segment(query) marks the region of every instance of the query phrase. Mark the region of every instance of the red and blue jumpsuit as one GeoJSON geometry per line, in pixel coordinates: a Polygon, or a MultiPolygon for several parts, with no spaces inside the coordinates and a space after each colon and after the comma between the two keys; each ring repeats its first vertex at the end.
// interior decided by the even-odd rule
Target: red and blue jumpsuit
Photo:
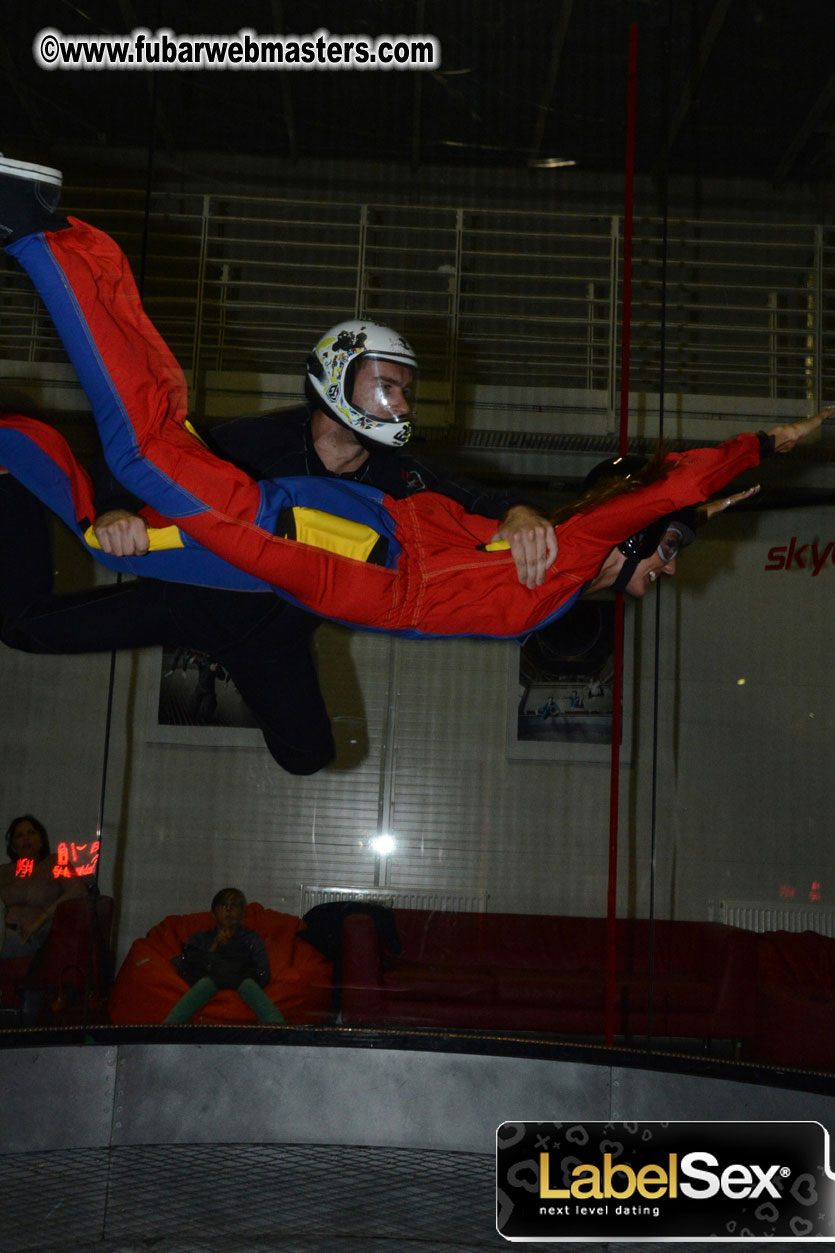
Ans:
{"type": "MultiPolygon", "coordinates": [[[[495,520],[469,514],[456,502],[428,491],[400,501],[359,483],[305,478],[254,481],[243,471],[213,455],[186,426],[186,384],[179,366],[144,312],[127,261],[114,241],[96,229],[70,218],[70,229],[26,236],[7,248],[26,269],[48,308],[89,399],[110,469],[121,483],[151,507],[142,512],[151,526],[177,525],[186,546],[125,560],[97,554],[107,565],[152,577],[243,590],[269,589],[321,615],[353,626],[414,636],[520,637],[560,617],[575,601],[615,545],[655,519],[704,499],[760,460],[758,436],[745,433],[718,446],[676,454],[667,479],[570,518],[558,527],[559,554],[539,589],[521,586],[509,551],[485,551],[496,528],[495,520]],[[387,542],[385,565],[372,564],[275,534],[280,514],[297,505],[363,523],[387,542]]],[[[58,432],[34,420],[12,416],[0,419],[0,462],[81,534],[93,513],[91,483],[58,432]]]]}

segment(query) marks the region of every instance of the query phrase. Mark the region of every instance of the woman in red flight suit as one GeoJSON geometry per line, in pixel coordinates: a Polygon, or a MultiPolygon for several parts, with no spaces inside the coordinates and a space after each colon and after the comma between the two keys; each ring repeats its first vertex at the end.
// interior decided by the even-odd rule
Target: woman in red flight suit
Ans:
{"type": "MultiPolygon", "coordinates": [[[[157,512],[159,526],[172,519],[189,540],[178,552],[175,578],[184,582],[190,554],[201,564],[201,583],[216,556],[220,587],[225,563],[320,614],[351,625],[412,635],[519,637],[556,619],[581,595],[614,585],[640,597],[661,573],[675,573],[675,546],[663,542],[669,516],[704,500],[773,449],[785,453],[833,410],[759,435],[744,434],[713,447],[668,456],[660,478],[614,496],[559,522],[558,556],[539,588],[520,586],[509,552],[489,549],[496,521],[468,514],[456,502],[430,492],[398,501],[359,483],[310,479],[252,481],[243,471],[214,456],[185,425],[186,391],[182,371],[144,312],[126,260],[113,239],[72,218],[66,228],[30,233],[7,246],[33,279],[50,312],[90,400],[108,463],[118,479],[157,512]],[[384,538],[385,564],[374,564],[277,534],[288,511],[302,510],[343,516],[384,538]],[[653,534],[621,551],[617,546],[649,526],[653,534]]],[[[55,493],[72,500],[77,521],[90,508],[77,465],[58,434],[29,420],[10,417],[1,422],[8,439],[0,439],[0,461],[54,508],[55,493]],[[18,450],[29,446],[39,467],[34,479],[54,478],[61,488],[27,480],[18,450]]],[[[162,552],[135,559],[151,577],[165,577],[166,554],[162,552]]]]}

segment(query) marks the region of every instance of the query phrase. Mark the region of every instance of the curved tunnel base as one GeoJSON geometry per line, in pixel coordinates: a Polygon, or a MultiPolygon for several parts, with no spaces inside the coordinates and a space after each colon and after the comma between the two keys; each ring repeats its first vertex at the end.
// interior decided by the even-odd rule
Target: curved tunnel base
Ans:
{"type": "Polygon", "coordinates": [[[835,1130],[835,1084],[828,1076],[756,1069],[731,1063],[471,1033],[365,1031],[344,1028],[94,1028],[50,1033],[36,1030],[0,1033],[0,1133],[4,1158],[4,1253],[91,1248],[123,1253],[151,1249],[188,1253],[218,1249],[340,1252],[349,1249],[465,1251],[508,1247],[495,1230],[495,1128],[506,1120],[816,1120],[835,1130]]]}

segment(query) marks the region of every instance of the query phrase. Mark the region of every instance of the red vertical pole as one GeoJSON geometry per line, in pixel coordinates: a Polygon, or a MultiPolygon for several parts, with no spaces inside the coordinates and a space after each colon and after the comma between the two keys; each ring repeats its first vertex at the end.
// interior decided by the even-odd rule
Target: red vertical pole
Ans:
{"type": "MultiPolygon", "coordinates": [[[[612,727],[610,769],[610,810],[607,907],[605,1042],[610,1048],[614,1044],[615,1024],[617,933],[617,880],[620,752],[623,705],[624,593],[616,595],[614,634],[614,661],[612,727]]],[[[620,455],[625,455],[628,449],[628,422],[632,289],[632,256],[634,209],[634,174],[638,28],[632,23],[629,31],[628,78],[625,171],[625,201],[623,234],[620,405],[618,445],[620,455]]]]}
{"type": "Polygon", "coordinates": [[[628,449],[628,411],[631,351],[632,272],[633,252],[635,143],[638,27],[634,23],[629,29],[629,52],[624,207],[622,278],[622,310],[619,451],[624,456],[628,449]]]}

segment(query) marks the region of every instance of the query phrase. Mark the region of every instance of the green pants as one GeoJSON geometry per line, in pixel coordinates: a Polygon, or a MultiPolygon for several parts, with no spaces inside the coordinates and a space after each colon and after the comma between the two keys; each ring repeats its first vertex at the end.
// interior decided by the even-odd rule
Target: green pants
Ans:
{"type": "MultiPolygon", "coordinates": [[[[190,987],[165,1018],[165,1023],[186,1023],[215,996],[220,989],[214,980],[208,976],[204,976],[190,987]]],[[[277,1008],[254,979],[250,977],[245,979],[239,984],[237,991],[243,1000],[255,1013],[261,1022],[272,1025],[285,1024],[286,1020],[277,1008]]]]}

